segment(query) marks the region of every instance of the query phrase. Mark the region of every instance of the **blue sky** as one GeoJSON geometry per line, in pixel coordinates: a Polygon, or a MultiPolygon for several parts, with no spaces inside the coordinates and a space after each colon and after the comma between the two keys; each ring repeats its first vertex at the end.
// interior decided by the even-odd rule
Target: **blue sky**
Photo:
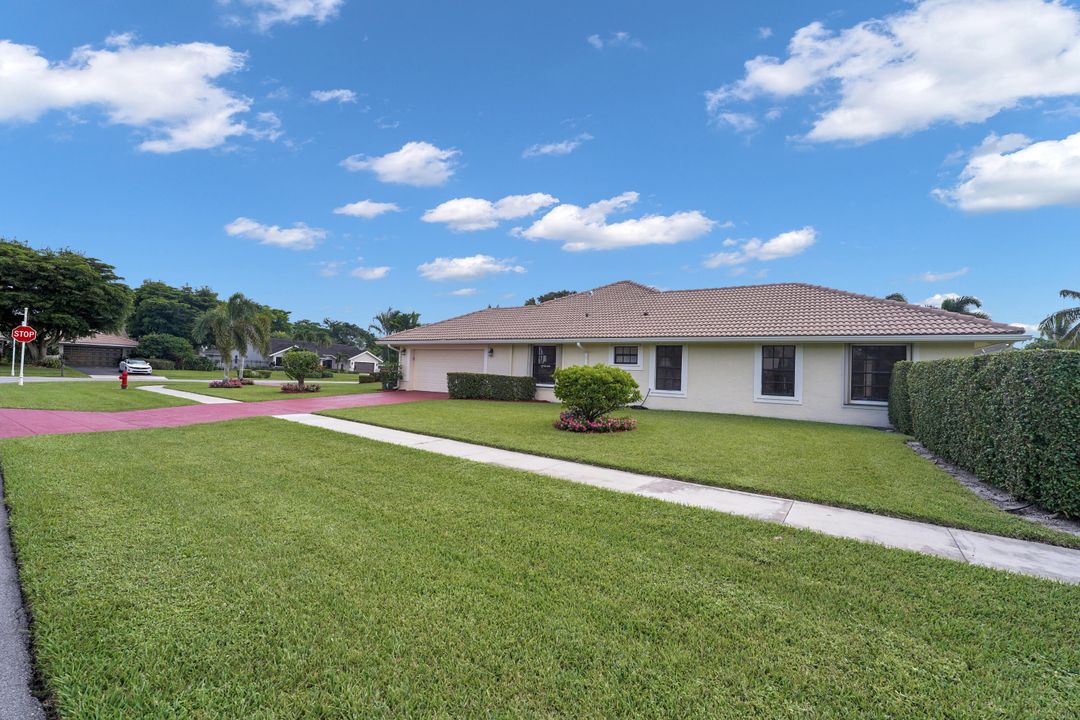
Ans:
{"type": "Polygon", "coordinates": [[[1031,0],[932,0],[928,2],[655,2],[523,3],[365,2],[358,0],[196,0],[169,4],[114,0],[97,3],[8,1],[0,12],[0,234],[41,246],[70,246],[113,263],[133,286],[147,278],[239,291],[303,317],[366,321],[386,306],[419,311],[428,322],[493,304],[512,305],[551,289],[583,289],[626,278],[668,289],[800,280],[879,296],[899,290],[916,302],[949,293],[975,294],[998,321],[1034,323],[1059,306],[1058,289],[1078,286],[1080,174],[1080,12],[1072,4],[1031,0]]]}

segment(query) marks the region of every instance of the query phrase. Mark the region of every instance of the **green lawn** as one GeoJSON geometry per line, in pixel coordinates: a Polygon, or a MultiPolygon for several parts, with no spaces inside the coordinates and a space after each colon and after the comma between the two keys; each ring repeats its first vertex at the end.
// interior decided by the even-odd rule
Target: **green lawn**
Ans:
{"type": "MultiPolygon", "coordinates": [[[[61,377],[61,370],[56,368],[34,367],[27,365],[24,370],[24,377],[61,377]]],[[[65,367],[63,370],[63,377],[76,378],[85,378],[89,376],[71,367],[65,367]]],[[[10,358],[6,361],[0,360],[0,377],[11,377],[11,371],[10,358]]],[[[18,364],[16,360],[15,376],[18,377],[19,369],[18,364]]]]}
{"type": "Polygon", "coordinates": [[[1080,645],[1076,620],[1080,588],[641,498],[369,441],[260,417],[214,426],[0,440],[6,493],[41,673],[61,718],[233,718],[475,717],[1072,718],[1080,689],[1080,645]]]}
{"type": "MultiPolygon", "coordinates": [[[[202,379],[213,380],[222,378],[222,370],[205,371],[187,370],[161,370],[154,373],[169,379],[202,379]]],[[[358,373],[347,373],[335,372],[334,377],[321,379],[325,381],[349,381],[356,382],[358,378],[358,373]]],[[[273,380],[292,381],[282,370],[273,370],[269,379],[273,380]]],[[[320,380],[312,380],[313,383],[320,380]]],[[[235,372],[231,376],[235,377],[235,372]]]]}
{"type": "MultiPolygon", "coordinates": [[[[302,394],[284,394],[278,386],[266,385],[251,385],[236,389],[218,388],[212,388],[192,383],[175,383],[166,385],[168,388],[190,392],[245,401],[282,400],[334,395],[365,393],[381,391],[381,385],[377,383],[327,384],[321,384],[321,389],[318,393],[302,394]]],[[[309,381],[310,385],[319,381],[309,381]]]]}
{"type": "Polygon", "coordinates": [[[967,490],[940,469],[919,457],[903,444],[907,436],[860,427],[716,414],[635,410],[640,425],[632,432],[607,435],[584,435],[555,430],[551,425],[560,410],[555,404],[467,401],[432,401],[399,405],[326,411],[327,415],[531,453],[714,485],[830,504],[1005,535],[1080,547],[1080,538],[1043,527],[1005,513],[967,490]]]}
{"type": "Polygon", "coordinates": [[[0,384],[0,408],[25,408],[59,410],[106,411],[134,410],[195,404],[190,401],[137,390],[137,383],[129,383],[128,390],[121,390],[119,381],[78,381],[74,382],[54,382],[26,383],[20,388],[17,384],[7,383],[0,384]]]}

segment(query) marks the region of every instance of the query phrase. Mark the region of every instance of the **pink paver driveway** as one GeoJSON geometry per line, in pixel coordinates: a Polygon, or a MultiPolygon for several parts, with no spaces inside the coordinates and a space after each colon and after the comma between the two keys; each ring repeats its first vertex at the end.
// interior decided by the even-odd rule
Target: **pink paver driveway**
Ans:
{"type": "Polygon", "coordinates": [[[323,410],[367,406],[390,405],[424,400],[447,399],[447,394],[415,391],[397,391],[229,404],[197,405],[130,411],[108,412],[20,409],[0,409],[0,438],[120,430],[183,426],[251,417],[316,412],[323,410]]]}

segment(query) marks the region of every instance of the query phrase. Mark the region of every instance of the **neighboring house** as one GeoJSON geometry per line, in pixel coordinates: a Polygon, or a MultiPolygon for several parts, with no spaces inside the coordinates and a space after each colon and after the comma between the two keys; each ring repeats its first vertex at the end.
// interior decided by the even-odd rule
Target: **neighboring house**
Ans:
{"type": "Polygon", "coordinates": [[[893,363],[903,359],[921,360],[974,354],[982,347],[1028,339],[1021,328],[965,315],[800,283],[791,283],[663,292],[628,280],[532,306],[491,308],[387,336],[378,342],[402,352],[403,390],[446,391],[446,373],[460,371],[534,377],[538,383],[537,399],[553,401],[553,371],[570,365],[603,363],[626,369],[639,383],[647,408],[729,413],[886,427],[888,391],[893,363]]]}
{"type": "Polygon", "coordinates": [[[347,359],[347,366],[349,371],[357,373],[377,373],[381,368],[383,360],[366,349],[360,353],[347,359]]]}
{"type": "Polygon", "coordinates": [[[104,367],[113,368],[117,366],[121,359],[127,358],[139,343],[123,333],[118,334],[98,333],[85,337],[60,343],[60,353],[64,360],[65,364],[78,367],[100,368],[104,367]]]}
{"type": "Polygon", "coordinates": [[[351,361],[362,353],[358,347],[342,344],[320,345],[315,343],[303,341],[296,341],[285,338],[272,338],[270,352],[266,359],[267,363],[273,367],[281,367],[284,355],[289,351],[295,349],[309,350],[319,355],[320,363],[324,368],[349,372],[353,371],[351,361]]]}

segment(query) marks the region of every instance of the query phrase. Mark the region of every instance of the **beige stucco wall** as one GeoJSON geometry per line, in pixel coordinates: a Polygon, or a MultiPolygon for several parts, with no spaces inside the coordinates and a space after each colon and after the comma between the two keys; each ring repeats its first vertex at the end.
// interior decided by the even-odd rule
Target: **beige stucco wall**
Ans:
{"type": "MultiPolygon", "coordinates": [[[[652,409],[727,413],[872,426],[888,426],[886,406],[846,403],[846,345],[842,343],[806,343],[801,345],[801,402],[795,403],[755,400],[755,360],[759,345],[750,343],[686,344],[684,368],[684,395],[676,396],[650,391],[645,404],[652,409]]],[[[493,344],[486,371],[493,374],[530,375],[531,346],[526,344],[493,344]]],[[[611,346],[606,344],[558,345],[557,361],[559,367],[610,362],[611,346]]],[[[912,345],[912,359],[925,360],[974,354],[976,343],[916,343],[912,345]]],[[[639,353],[641,368],[628,370],[638,383],[644,396],[650,390],[652,345],[642,345],[639,353]]],[[[552,390],[542,387],[537,390],[537,400],[556,402],[552,390]]]]}

